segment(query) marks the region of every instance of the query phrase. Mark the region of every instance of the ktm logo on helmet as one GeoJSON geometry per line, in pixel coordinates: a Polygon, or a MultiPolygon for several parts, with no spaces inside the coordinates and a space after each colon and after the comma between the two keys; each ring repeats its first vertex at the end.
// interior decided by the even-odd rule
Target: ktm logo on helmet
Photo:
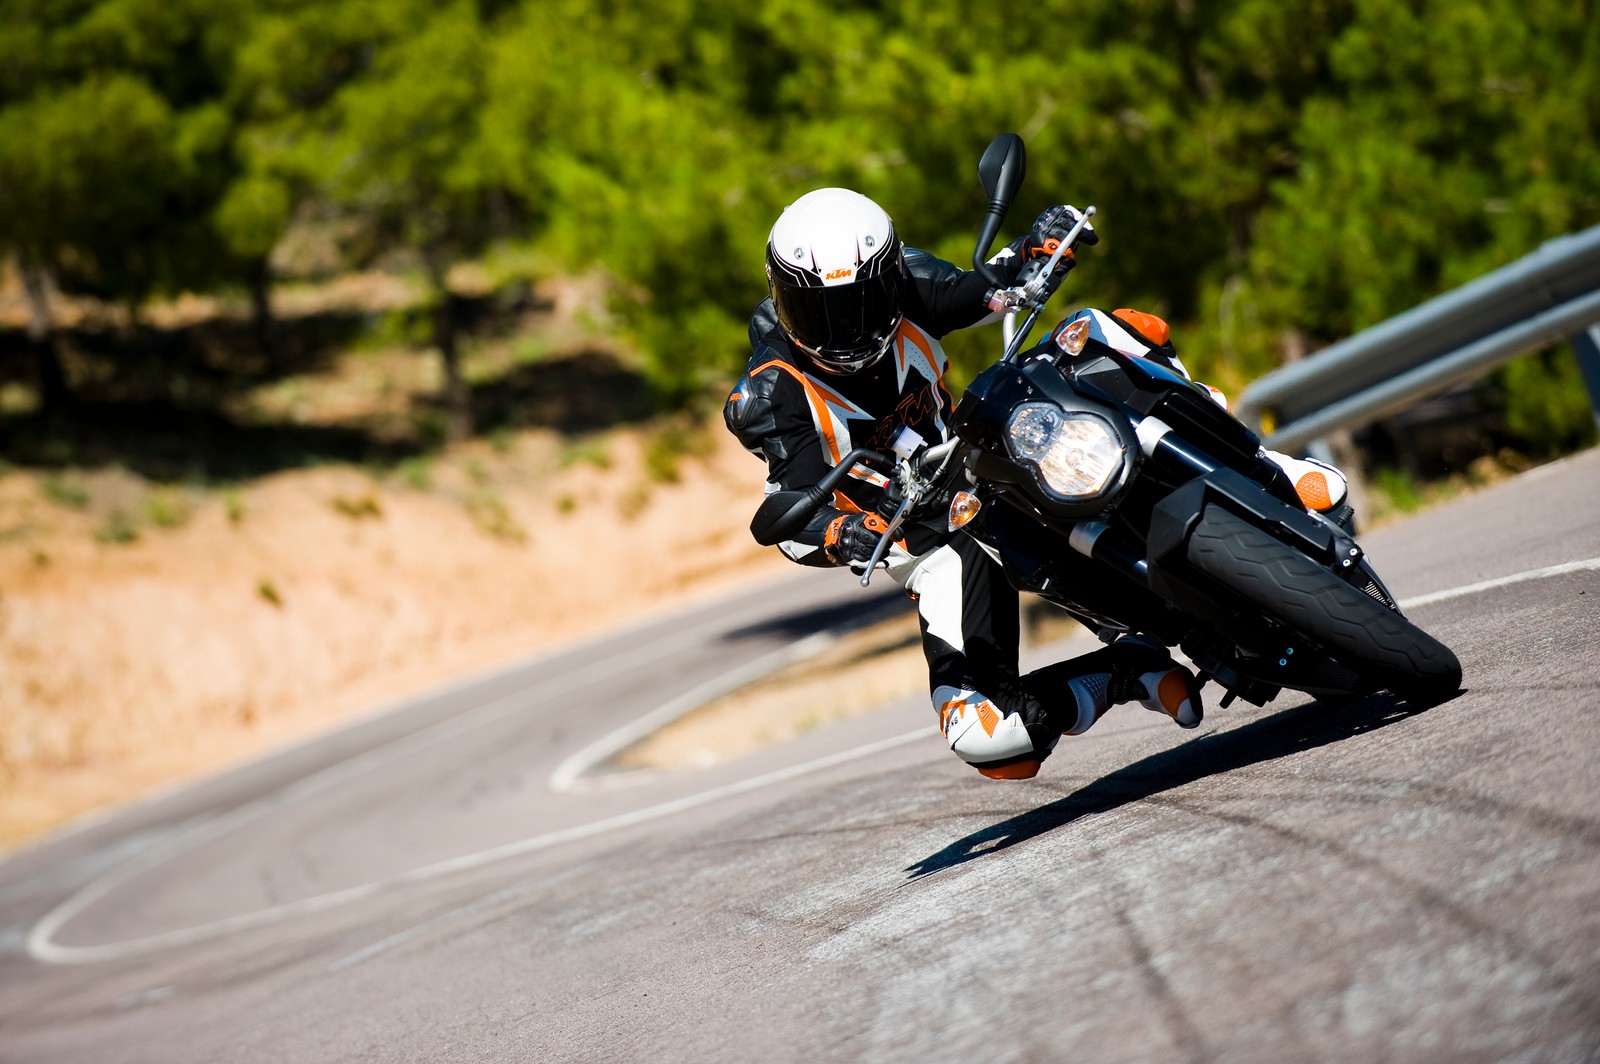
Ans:
{"type": "Polygon", "coordinates": [[[833,280],[851,276],[854,272],[852,268],[844,268],[831,271],[826,274],[824,280],[833,280]]]}

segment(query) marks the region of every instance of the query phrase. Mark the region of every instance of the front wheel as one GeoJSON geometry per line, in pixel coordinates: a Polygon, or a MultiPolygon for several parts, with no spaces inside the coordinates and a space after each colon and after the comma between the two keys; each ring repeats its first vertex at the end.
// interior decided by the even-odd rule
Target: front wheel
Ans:
{"type": "Polygon", "coordinates": [[[1208,506],[1187,547],[1187,558],[1194,567],[1241,596],[1270,617],[1296,631],[1372,685],[1409,698],[1444,698],[1460,689],[1461,664],[1450,649],[1405,619],[1401,614],[1259,528],[1219,506],[1208,506]]]}

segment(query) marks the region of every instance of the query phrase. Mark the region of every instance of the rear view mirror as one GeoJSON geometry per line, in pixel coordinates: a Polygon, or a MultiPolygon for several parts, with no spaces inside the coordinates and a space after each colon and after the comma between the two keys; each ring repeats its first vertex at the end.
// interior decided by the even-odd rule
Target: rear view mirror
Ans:
{"type": "Polygon", "coordinates": [[[988,252],[1012,200],[1023,183],[1026,165],[1024,142],[1018,134],[1002,132],[993,139],[978,162],[980,181],[990,200],[974,253],[973,266],[993,287],[1001,287],[998,278],[987,265],[988,252]]]}
{"type": "Polygon", "coordinates": [[[753,538],[761,545],[770,546],[791,538],[805,526],[816,509],[816,500],[808,499],[807,493],[799,491],[779,491],[766,496],[752,519],[750,527],[753,538]]]}
{"type": "Polygon", "coordinates": [[[991,202],[991,211],[998,204],[1002,215],[1024,181],[1026,164],[1025,144],[1019,134],[1003,133],[996,136],[985,151],[977,165],[982,185],[991,202]]]}

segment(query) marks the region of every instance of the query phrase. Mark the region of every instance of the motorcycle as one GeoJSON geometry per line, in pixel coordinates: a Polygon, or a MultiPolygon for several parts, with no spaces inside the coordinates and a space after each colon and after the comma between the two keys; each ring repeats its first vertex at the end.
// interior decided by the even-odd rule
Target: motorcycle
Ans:
{"type": "Polygon", "coordinates": [[[972,263],[992,284],[991,307],[1004,314],[1004,354],[969,384],[955,410],[949,441],[931,445],[907,430],[886,453],[853,449],[811,491],[771,493],[751,521],[752,536],[767,546],[794,537],[857,464],[885,475],[890,484],[881,510],[888,524],[860,581],[865,586],[907,521],[940,522],[946,535],[971,534],[999,561],[1013,586],[1058,605],[1107,642],[1135,632],[1182,649],[1205,679],[1225,688],[1224,708],[1237,698],[1263,706],[1287,687],[1327,699],[1389,691],[1409,700],[1437,701],[1458,691],[1462,672],[1454,652],[1407,619],[1348,528],[1306,508],[1288,477],[1267,455],[1259,438],[1188,378],[1150,359],[1126,355],[1103,342],[1087,310],[1068,318],[1030,348],[1026,338],[1059,282],[1056,265],[1084,236],[1094,208],[1088,206],[1048,260],[1026,267],[1014,285],[1003,286],[987,263],[990,248],[1026,171],[1022,138],[1002,133],[986,150],[977,167],[989,201],[972,263]]]}

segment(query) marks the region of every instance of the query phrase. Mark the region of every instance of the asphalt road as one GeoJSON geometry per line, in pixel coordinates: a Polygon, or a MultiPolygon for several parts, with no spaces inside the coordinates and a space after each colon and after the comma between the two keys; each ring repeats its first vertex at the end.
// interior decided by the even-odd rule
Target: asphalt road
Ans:
{"type": "Polygon", "coordinates": [[[1600,451],[1592,451],[1362,538],[1411,617],[1457,650],[1465,668],[1465,693],[1431,709],[1380,697],[1329,707],[1300,696],[1212,711],[1196,733],[1132,706],[1116,710],[1085,737],[1065,740],[1036,781],[986,782],[947,753],[920,698],[839,723],[727,765],[644,777],[607,774],[606,757],[640,728],[792,655],[794,641],[850,611],[904,609],[896,595],[863,593],[843,574],[814,573],[435,692],[321,739],[45,839],[0,862],[0,1061],[529,1061],[592,1060],[1593,1061],[1600,1056],[1600,536],[1600,451]]]}

